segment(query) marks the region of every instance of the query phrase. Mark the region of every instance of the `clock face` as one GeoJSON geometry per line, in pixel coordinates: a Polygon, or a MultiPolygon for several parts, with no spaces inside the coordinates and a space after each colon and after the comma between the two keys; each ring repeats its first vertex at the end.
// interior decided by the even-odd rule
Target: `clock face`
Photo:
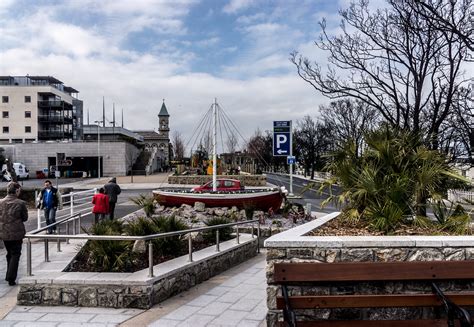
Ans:
{"type": "Polygon", "coordinates": [[[167,123],[166,120],[161,120],[160,124],[162,128],[166,128],[167,127],[167,123]]]}

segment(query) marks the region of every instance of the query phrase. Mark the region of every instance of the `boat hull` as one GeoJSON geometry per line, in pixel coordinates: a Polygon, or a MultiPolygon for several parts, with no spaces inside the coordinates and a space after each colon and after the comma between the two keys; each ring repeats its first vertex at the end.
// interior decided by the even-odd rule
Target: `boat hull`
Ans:
{"type": "Polygon", "coordinates": [[[232,207],[234,206],[240,209],[244,209],[247,207],[251,207],[257,210],[269,211],[270,207],[273,211],[277,211],[280,207],[283,199],[283,197],[279,190],[252,191],[249,193],[242,192],[234,193],[202,193],[184,192],[164,190],[155,190],[153,193],[155,198],[160,205],[171,206],[180,206],[183,204],[194,206],[195,202],[200,202],[204,203],[206,207],[232,207]]]}

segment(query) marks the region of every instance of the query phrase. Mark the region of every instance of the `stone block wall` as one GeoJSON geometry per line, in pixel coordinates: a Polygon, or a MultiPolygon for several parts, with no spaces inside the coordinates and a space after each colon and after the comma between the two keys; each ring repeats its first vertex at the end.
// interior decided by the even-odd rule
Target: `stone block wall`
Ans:
{"type": "Polygon", "coordinates": [[[117,280],[113,283],[85,281],[81,283],[52,283],[44,284],[40,283],[20,285],[17,301],[19,305],[75,306],[121,308],[134,308],[147,309],[160,302],[172,296],[188,289],[256,255],[257,245],[257,237],[246,243],[215,255],[197,263],[190,263],[161,277],[150,278],[148,281],[140,282],[135,281],[131,282],[117,280]]]}
{"type": "MultiPolygon", "coordinates": [[[[211,175],[190,175],[188,176],[184,175],[182,176],[168,176],[168,184],[176,184],[201,185],[213,180],[211,175]]],[[[244,186],[266,186],[266,175],[220,175],[216,177],[219,178],[233,179],[240,180],[244,186]]]]}

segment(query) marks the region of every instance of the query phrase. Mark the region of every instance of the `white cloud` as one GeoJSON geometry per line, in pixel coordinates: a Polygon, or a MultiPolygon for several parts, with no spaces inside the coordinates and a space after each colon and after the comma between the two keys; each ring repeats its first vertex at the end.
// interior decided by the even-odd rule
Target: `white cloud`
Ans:
{"type": "Polygon", "coordinates": [[[255,4],[255,0],[231,0],[228,4],[224,6],[223,11],[224,12],[228,14],[234,14],[240,11],[248,8],[255,4]]]}

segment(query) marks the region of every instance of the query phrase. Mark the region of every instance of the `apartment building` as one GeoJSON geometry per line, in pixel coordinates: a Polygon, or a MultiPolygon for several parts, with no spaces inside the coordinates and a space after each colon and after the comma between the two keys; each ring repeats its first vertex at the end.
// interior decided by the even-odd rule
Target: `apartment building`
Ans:
{"type": "Polygon", "coordinates": [[[19,143],[28,143],[39,141],[78,140],[82,139],[83,133],[83,102],[77,98],[79,91],[66,85],[59,80],[51,76],[30,76],[0,76],[0,144],[19,143]]]}

